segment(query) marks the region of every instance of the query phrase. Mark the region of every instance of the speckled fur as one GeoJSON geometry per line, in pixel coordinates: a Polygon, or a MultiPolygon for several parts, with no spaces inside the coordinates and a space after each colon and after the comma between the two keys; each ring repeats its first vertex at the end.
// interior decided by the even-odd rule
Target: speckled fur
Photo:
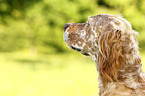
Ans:
{"type": "Polygon", "coordinates": [[[86,23],[68,23],[64,30],[64,39],[67,45],[71,48],[83,54],[91,57],[95,61],[99,76],[98,81],[99,79],[99,96],[145,96],[145,76],[142,70],[141,58],[138,49],[138,43],[136,38],[136,34],[138,34],[136,31],[132,30],[131,24],[125,19],[120,16],[111,15],[107,14],[102,14],[98,15],[89,17],[86,23]]]}

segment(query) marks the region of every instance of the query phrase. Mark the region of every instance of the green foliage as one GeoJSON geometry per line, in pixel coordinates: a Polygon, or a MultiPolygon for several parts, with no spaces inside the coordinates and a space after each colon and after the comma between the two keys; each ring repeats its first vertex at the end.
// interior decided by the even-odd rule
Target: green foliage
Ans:
{"type": "MultiPolygon", "coordinates": [[[[115,15],[120,13],[128,20],[132,23],[134,29],[138,31],[142,34],[145,30],[144,26],[145,26],[144,18],[145,12],[145,6],[144,8],[145,1],[143,0],[112,0],[110,3],[110,0],[56,0],[5,0],[0,0],[0,51],[12,51],[26,49],[36,50],[36,52],[54,53],[59,52],[66,52],[68,49],[65,44],[63,40],[63,28],[64,24],[69,23],[80,22],[84,22],[87,20],[88,16],[94,15],[102,13],[111,14],[115,15]]],[[[140,39],[141,42],[145,41],[145,39],[140,39]]],[[[143,43],[141,47],[145,46],[143,43]]]]}

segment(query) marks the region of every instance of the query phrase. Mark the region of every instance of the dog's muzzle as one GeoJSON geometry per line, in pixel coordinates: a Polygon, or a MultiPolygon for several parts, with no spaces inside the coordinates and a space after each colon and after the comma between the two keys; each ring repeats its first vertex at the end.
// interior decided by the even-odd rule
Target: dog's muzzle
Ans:
{"type": "Polygon", "coordinates": [[[69,24],[65,24],[64,26],[64,30],[62,31],[64,31],[63,36],[65,42],[69,40],[68,35],[68,33],[66,32],[69,26],[69,24]]]}

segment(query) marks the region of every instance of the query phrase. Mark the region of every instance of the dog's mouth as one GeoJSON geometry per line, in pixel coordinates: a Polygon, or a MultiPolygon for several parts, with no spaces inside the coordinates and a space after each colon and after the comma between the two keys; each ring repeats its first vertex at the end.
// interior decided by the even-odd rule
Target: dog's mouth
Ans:
{"type": "Polygon", "coordinates": [[[79,52],[83,51],[79,48],[75,48],[77,47],[69,46],[74,50],[79,52]]]}
{"type": "Polygon", "coordinates": [[[86,56],[89,56],[89,54],[85,52],[82,52],[82,49],[71,46],[70,46],[72,49],[81,53],[86,56]]]}

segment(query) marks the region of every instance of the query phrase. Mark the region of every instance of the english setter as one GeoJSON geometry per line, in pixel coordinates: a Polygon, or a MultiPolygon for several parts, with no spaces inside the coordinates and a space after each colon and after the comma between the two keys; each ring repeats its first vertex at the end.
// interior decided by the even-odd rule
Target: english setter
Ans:
{"type": "Polygon", "coordinates": [[[102,14],[98,15],[89,17],[86,23],[68,23],[64,25],[64,39],[67,45],[72,49],[92,58],[95,61],[99,75],[99,96],[145,96],[145,77],[142,68],[141,58],[138,49],[138,43],[136,38],[136,34],[138,34],[136,31],[132,30],[131,24],[125,19],[120,16],[111,15],[107,14],[102,14]]]}

